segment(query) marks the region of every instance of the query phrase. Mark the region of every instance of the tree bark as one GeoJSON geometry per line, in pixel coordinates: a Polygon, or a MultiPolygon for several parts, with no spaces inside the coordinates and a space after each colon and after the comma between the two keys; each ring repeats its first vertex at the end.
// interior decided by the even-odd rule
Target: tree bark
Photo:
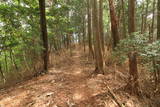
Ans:
{"type": "Polygon", "coordinates": [[[137,0],[129,0],[128,7],[128,13],[129,11],[128,16],[129,16],[128,19],[128,33],[130,34],[134,32],[135,32],[135,1],[137,0]]]}
{"type": "Polygon", "coordinates": [[[39,4],[40,14],[40,19],[41,33],[42,38],[43,42],[43,49],[44,47],[43,51],[43,55],[41,56],[43,56],[44,68],[44,72],[47,72],[48,70],[48,62],[49,58],[48,49],[48,38],[47,29],[46,22],[45,7],[45,0],[39,0],[39,4]]]}
{"type": "Polygon", "coordinates": [[[94,38],[95,42],[94,44],[95,52],[95,56],[96,62],[95,67],[95,71],[99,71],[97,72],[104,74],[104,68],[102,67],[104,67],[103,63],[104,65],[103,60],[102,51],[100,39],[99,27],[98,16],[97,1],[98,0],[93,0],[93,12],[92,10],[93,18],[93,32],[94,36],[95,40],[94,38]]]}
{"type": "Polygon", "coordinates": [[[5,77],[4,74],[2,70],[1,63],[0,64],[0,72],[2,76],[2,77],[5,81],[5,77]]]}
{"type": "Polygon", "coordinates": [[[129,83],[130,81],[129,86],[131,86],[130,89],[131,87],[131,92],[135,94],[139,93],[138,92],[139,83],[138,82],[138,71],[137,62],[137,58],[136,53],[131,53],[129,56],[129,67],[130,79],[129,83]]]}
{"type": "Polygon", "coordinates": [[[144,8],[144,4],[142,4],[142,9],[141,14],[142,12],[141,19],[141,34],[143,34],[144,24],[144,13],[143,15],[144,8]]]}
{"type": "Polygon", "coordinates": [[[125,21],[126,23],[125,10],[124,5],[125,7],[125,5],[123,0],[121,0],[121,2],[122,8],[121,6],[122,10],[122,14],[123,26],[123,32],[122,30],[123,34],[123,38],[126,38],[126,26],[125,21]]]}
{"type": "Polygon", "coordinates": [[[85,15],[83,18],[83,43],[84,53],[86,50],[86,45],[85,47],[86,43],[85,44],[86,37],[86,27],[85,22],[86,24],[85,19],[85,15]]]}
{"type": "Polygon", "coordinates": [[[144,22],[144,26],[143,29],[144,27],[143,32],[145,32],[147,27],[147,22],[148,10],[149,0],[146,1],[147,5],[146,3],[145,14],[144,22]]]}
{"type": "MultiPolygon", "coordinates": [[[[154,40],[154,28],[155,14],[155,9],[156,5],[154,4],[156,4],[156,0],[154,0],[153,3],[153,10],[152,11],[153,15],[152,19],[152,23],[149,36],[150,38],[150,42],[153,42],[154,40]]],[[[155,87],[155,89],[157,89],[158,79],[157,72],[156,61],[154,57],[153,56],[152,61],[154,73],[155,87]]]]}
{"type": "Polygon", "coordinates": [[[155,8],[156,0],[154,0],[153,3],[153,9],[152,14],[153,12],[152,23],[150,32],[151,36],[150,34],[151,40],[152,41],[153,41],[154,35],[154,28],[155,16],[155,8]]]}
{"type": "Polygon", "coordinates": [[[118,25],[118,21],[115,11],[114,3],[113,0],[109,0],[110,13],[111,21],[111,26],[113,41],[113,47],[115,48],[119,42],[120,39],[119,38],[118,25]]]}
{"type": "Polygon", "coordinates": [[[88,42],[89,50],[89,54],[92,55],[93,59],[94,58],[94,54],[92,44],[92,30],[91,19],[92,21],[91,12],[92,12],[90,2],[91,4],[90,0],[88,0],[88,6],[87,10],[88,16],[88,42]]]}
{"type": "MultiPolygon", "coordinates": [[[[139,83],[138,82],[138,76],[137,61],[137,57],[135,52],[131,52],[130,54],[129,52],[129,67],[130,79],[129,84],[128,84],[131,89],[133,94],[138,94],[139,83]]],[[[128,29],[130,35],[131,37],[133,32],[134,34],[135,30],[135,4],[136,0],[129,0],[128,3],[128,7],[129,11],[128,9],[129,14],[129,18],[128,23],[129,24],[128,29]]]]}
{"type": "MultiPolygon", "coordinates": [[[[157,9],[157,39],[160,40],[160,0],[158,0],[157,9]]],[[[157,72],[158,78],[158,83],[160,80],[160,66],[159,68],[160,64],[160,61],[158,59],[157,64],[159,65],[158,68],[157,72]]]]}
{"type": "Polygon", "coordinates": [[[158,0],[157,9],[157,38],[159,41],[160,37],[160,0],[158,0]]]}
{"type": "Polygon", "coordinates": [[[103,54],[105,52],[104,41],[104,32],[103,19],[103,0],[99,0],[99,25],[100,31],[101,43],[103,54]]]}

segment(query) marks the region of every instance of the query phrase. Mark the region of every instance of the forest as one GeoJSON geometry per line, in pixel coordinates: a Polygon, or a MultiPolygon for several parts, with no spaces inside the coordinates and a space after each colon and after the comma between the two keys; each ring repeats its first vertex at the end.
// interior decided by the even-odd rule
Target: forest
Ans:
{"type": "Polygon", "coordinates": [[[160,107],[160,0],[0,0],[0,107],[160,107]]]}

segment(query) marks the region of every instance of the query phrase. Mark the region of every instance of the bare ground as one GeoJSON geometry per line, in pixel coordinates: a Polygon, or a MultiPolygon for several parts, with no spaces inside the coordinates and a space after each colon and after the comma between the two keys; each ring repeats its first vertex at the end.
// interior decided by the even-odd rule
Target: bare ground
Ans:
{"type": "Polygon", "coordinates": [[[143,105],[148,103],[143,101],[142,101],[135,96],[132,96],[123,91],[123,87],[126,85],[124,80],[118,76],[117,76],[112,72],[110,72],[103,76],[104,75],[93,75],[94,67],[92,62],[86,60],[81,52],[77,50],[74,50],[71,58],[62,60],[61,63],[58,63],[57,66],[50,68],[49,73],[46,74],[41,76],[36,77],[28,81],[23,82],[12,87],[8,89],[2,90],[0,92],[0,107],[117,107],[117,105],[114,100],[108,93],[107,85],[108,86],[108,88],[109,86],[116,96],[116,99],[122,104],[126,107],[149,107],[152,105],[143,105]]]}

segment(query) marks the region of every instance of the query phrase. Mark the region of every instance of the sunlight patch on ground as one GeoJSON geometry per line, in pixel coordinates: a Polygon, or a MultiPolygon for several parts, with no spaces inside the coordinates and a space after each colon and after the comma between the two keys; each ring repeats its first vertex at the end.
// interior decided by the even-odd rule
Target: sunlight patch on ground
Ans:
{"type": "Polygon", "coordinates": [[[65,74],[74,75],[72,76],[77,76],[82,75],[82,69],[81,68],[77,68],[69,72],[64,72],[65,74]]]}
{"type": "Polygon", "coordinates": [[[73,97],[72,97],[75,102],[80,102],[88,99],[89,97],[90,95],[91,97],[91,92],[92,94],[91,89],[90,91],[88,87],[78,87],[77,89],[76,87],[74,94],[73,92],[73,97]]]}
{"type": "Polygon", "coordinates": [[[75,56],[72,57],[74,58],[79,58],[79,55],[75,55],[75,56]]]}
{"type": "Polygon", "coordinates": [[[99,85],[98,86],[99,81],[95,79],[89,79],[87,82],[89,88],[93,89],[97,89],[99,85]]]}
{"type": "Polygon", "coordinates": [[[79,70],[73,72],[75,73],[73,74],[78,75],[82,73],[83,72],[79,70]]]}
{"type": "Polygon", "coordinates": [[[19,94],[14,96],[10,96],[6,98],[1,100],[0,103],[0,107],[15,107],[16,105],[20,105],[21,103],[25,98],[29,92],[30,91],[25,91],[21,93],[19,93],[19,94]],[[9,102],[11,103],[8,103],[9,102]]]}
{"type": "Polygon", "coordinates": [[[57,73],[61,73],[63,71],[59,70],[58,70],[54,68],[53,68],[48,71],[50,72],[57,73]]]}
{"type": "Polygon", "coordinates": [[[83,95],[80,93],[78,92],[74,94],[73,97],[74,100],[79,100],[83,99],[83,95]]]}

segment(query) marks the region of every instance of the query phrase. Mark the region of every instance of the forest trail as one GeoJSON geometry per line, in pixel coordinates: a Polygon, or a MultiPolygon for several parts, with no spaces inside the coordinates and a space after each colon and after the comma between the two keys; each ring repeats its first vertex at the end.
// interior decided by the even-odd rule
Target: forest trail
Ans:
{"type": "MultiPolygon", "coordinates": [[[[6,90],[1,90],[0,93],[0,107],[116,107],[116,105],[112,98],[106,94],[107,90],[106,86],[108,86],[112,89],[116,90],[124,85],[123,81],[119,79],[115,79],[113,73],[108,74],[104,76],[102,75],[91,75],[94,70],[94,64],[90,64],[86,59],[81,52],[77,50],[73,51],[73,55],[71,59],[70,63],[64,63],[63,65],[59,65],[59,67],[54,67],[50,69],[48,74],[37,77],[34,78],[28,81],[26,81],[16,85],[15,87],[10,88],[6,90]]],[[[127,94],[120,91],[119,90],[119,95],[117,92],[117,97],[124,103],[130,105],[132,105],[131,99],[130,101],[127,94]]]]}

